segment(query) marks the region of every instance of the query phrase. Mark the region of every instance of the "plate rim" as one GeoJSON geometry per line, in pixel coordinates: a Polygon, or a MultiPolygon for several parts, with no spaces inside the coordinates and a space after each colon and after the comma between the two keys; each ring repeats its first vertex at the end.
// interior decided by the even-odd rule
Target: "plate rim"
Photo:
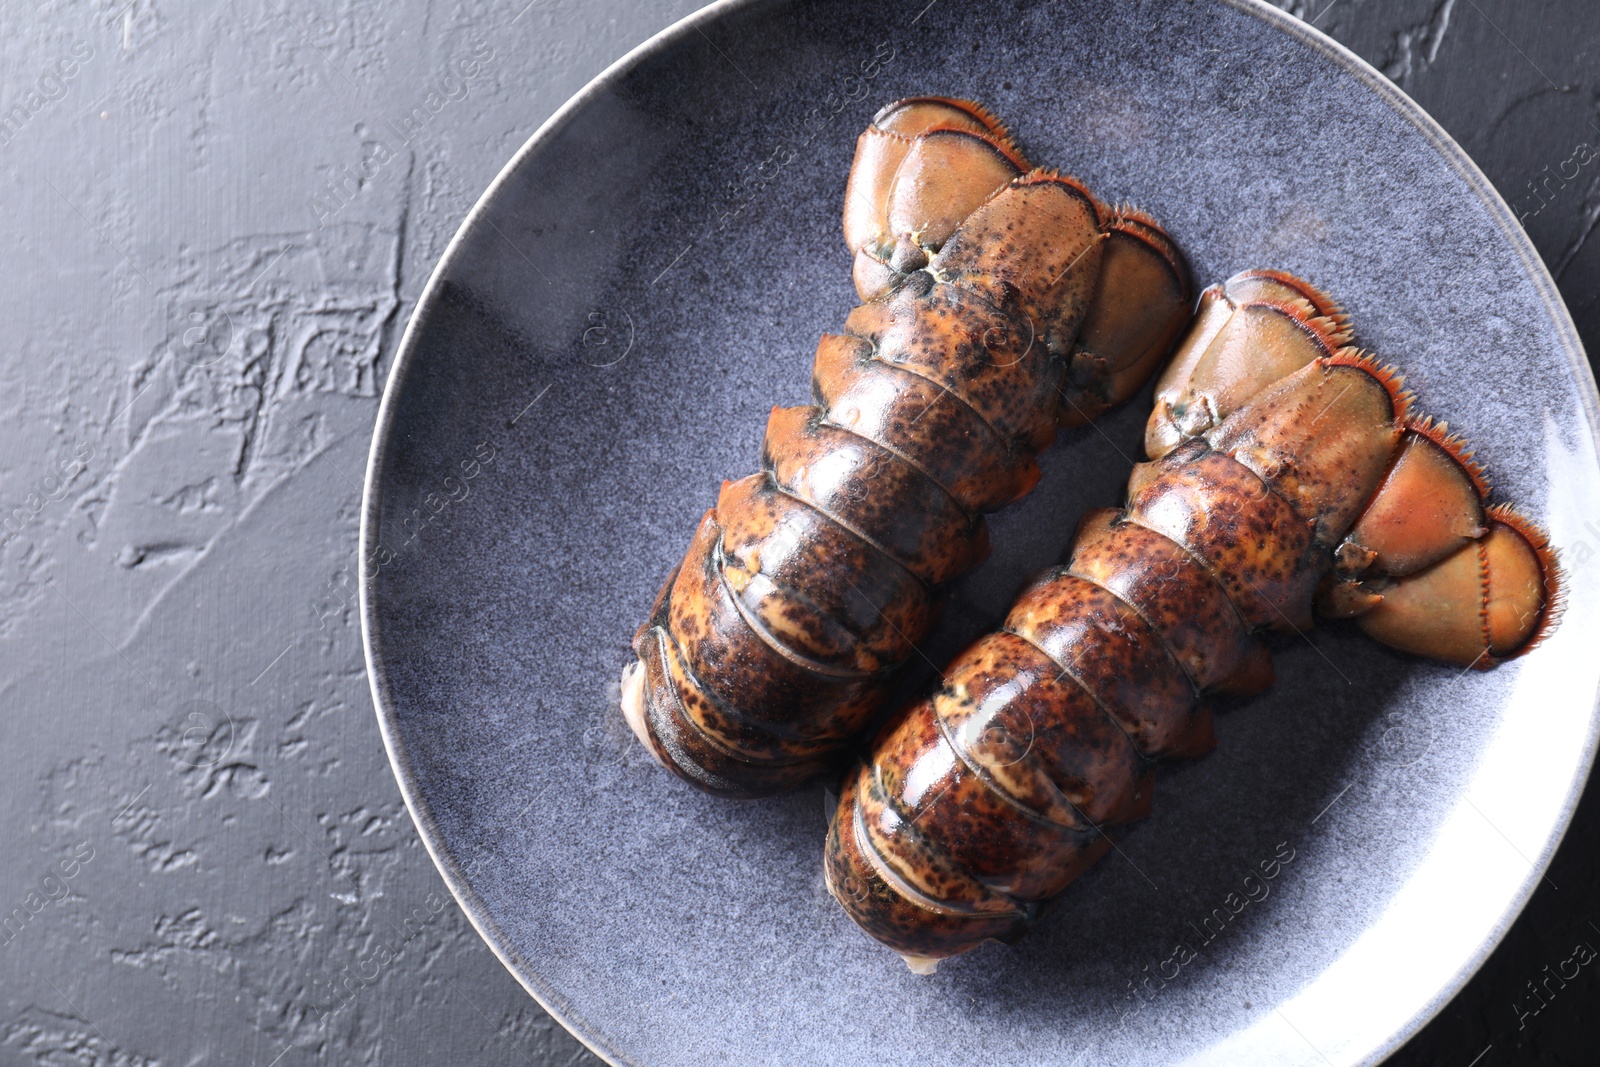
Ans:
{"type": "MultiPolygon", "coordinates": [[[[399,733],[383,662],[368,567],[381,502],[383,463],[394,428],[395,410],[417,347],[416,338],[448,270],[505,185],[522,164],[590,104],[651,55],[677,45],[681,39],[732,12],[771,0],[716,0],[653,34],[602,70],[547,118],[501,168],[458,226],[416,300],[384,384],[364,474],[357,549],[358,605],[363,656],[381,738],[402,799],[432,862],[477,934],[529,995],[584,1046],[610,1064],[634,1066],[635,1062],[605,1044],[605,1035],[569,1005],[516,950],[483,905],[465,874],[446,850],[399,733]]],[[[1415,128],[1478,198],[1522,264],[1558,333],[1565,336],[1564,351],[1577,382],[1596,452],[1600,455],[1600,392],[1572,317],[1548,268],[1503,197],[1455,139],[1403,90],[1362,58],[1314,26],[1263,0],[1210,0],[1264,22],[1324,56],[1367,86],[1395,113],[1415,128]]],[[[1507,909],[1462,967],[1405,1023],[1359,1061],[1365,1067],[1380,1064],[1430,1023],[1481,968],[1525,909],[1570,828],[1579,801],[1593,771],[1600,737],[1600,694],[1593,696],[1581,768],[1569,784],[1556,824],[1507,909]]]]}

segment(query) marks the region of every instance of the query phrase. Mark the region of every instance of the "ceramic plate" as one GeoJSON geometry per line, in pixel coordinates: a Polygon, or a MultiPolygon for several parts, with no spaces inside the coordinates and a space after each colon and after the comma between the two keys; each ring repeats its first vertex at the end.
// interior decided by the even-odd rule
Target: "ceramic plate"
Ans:
{"type": "MultiPolygon", "coordinates": [[[[481,199],[431,278],[390,375],[370,458],[362,535],[364,634],[379,720],[406,801],[444,877],[486,940],[538,1000],[604,1057],[627,1064],[1321,1064],[1376,1063],[1434,1014],[1479,965],[1529,896],[1566,826],[1595,750],[1600,524],[1585,526],[1585,502],[1600,498],[1595,385],[1555,286],[1502,200],[1439,128],[1377,72],[1302,24],[1254,0],[863,4],[856,0],[721,2],[650,41],[605,73],[539,130],[481,199]],[[1219,716],[1220,750],[1163,776],[1153,818],[1133,828],[1018,946],[987,945],[924,979],[856,930],[824,891],[822,789],[745,804],[703,797],[652,764],[614,707],[632,633],[722,480],[753,471],[769,407],[804,402],[817,336],[840,327],[853,302],[839,207],[856,135],[884,102],[929,93],[977,97],[1010,122],[1031,157],[1077,174],[1104,198],[1137,202],[1169,225],[1203,285],[1258,265],[1303,273],[1346,303],[1362,341],[1402,367],[1426,408],[1471,435],[1501,494],[1546,522],[1570,562],[1570,612],[1552,641],[1511,666],[1468,674],[1389,653],[1338,626],[1320,629],[1282,651],[1276,688],[1219,716]],[[1265,866],[1275,874],[1240,907],[1244,876],[1265,866]]],[[[929,655],[941,659],[997,620],[1027,575],[1058,560],[1082,511],[1119,502],[1149,403],[1149,391],[1095,427],[1066,434],[1046,456],[1040,489],[993,520],[994,557],[961,584],[929,655]]]]}

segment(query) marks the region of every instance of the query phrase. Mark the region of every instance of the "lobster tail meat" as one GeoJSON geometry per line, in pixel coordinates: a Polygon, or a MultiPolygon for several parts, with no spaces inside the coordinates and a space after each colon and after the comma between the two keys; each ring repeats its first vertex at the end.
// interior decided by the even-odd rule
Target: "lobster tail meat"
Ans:
{"type": "Polygon", "coordinates": [[[975,104],[920,97],[885,107],[859,141],[843,219],[863,304],[850,312],[843,332],[821,338],[812,371],[813,405],[772,410],[757,473],[725,485],[633,642],[638,658],[624,676],[623,709],[633,730],[661,763],[701,788],[725,796],[760,796],[787,789],[830,765],[878,708],[901,667],[933,624],[940,586],[975,565],[989,551],[985,514],[1027,493],[1040,478],[1036,455],[1055,438],[1065,396],[1106,405],[1137,387],[1187,315],[1189,277],[1176,248],[1155,223],[1130,209],[1110,214],[1077,180],[1027,166],[1000,124],[975,104]],[[1092,354],[1079,346],[1083,322],[1096,323],[1092,354]]]}
{"type": "Polygon", "coordinates": [[[1133,471],[1125,509],[1094,512],[1079,526],[1069,564],[1049,571],[1021,594],[999,632],[979,639],[947,669],[937,693],[911,704],[879,737],[869,759],[850,773],[824,849],[828,884],[854,921],[922,971],[985,940],[1019,937],[1040,907],[1108,849],[1107,830],[1150,812],[1153,766],[1161,759],[1201,755],[1215,745],[1208,694],[1257,692],[1271,684],[1273,667],[1262,634],[1310,626],[1313,610],[1353,618],[1366,633],[1401,650],[1482,667],[1528,652],[1553,625],[1559,609],[1559,568],[1540,529],[1509,507],[1487,507],[1484,473],[1445,428],[1411,414],[1411,399],[1392,372],[1344,343],[1349,330],[1332,302],[1298,278],[1258,270],[1207,291],[1150,423],[1153,459],[1133,471]]]}

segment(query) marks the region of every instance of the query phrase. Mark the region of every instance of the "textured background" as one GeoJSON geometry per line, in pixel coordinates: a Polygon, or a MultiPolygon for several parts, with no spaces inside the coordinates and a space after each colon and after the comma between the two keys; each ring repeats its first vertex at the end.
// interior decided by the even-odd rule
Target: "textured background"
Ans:
{"type": "MultiPolygon", "coordinates": [[[[427,274],[477,194],[543,119],[615,57],[688,11],[691,0],[501,3],[251,0],[215,4],[121,1],[6,6],[0,13],[0,171],[5,177],[0,403],[0,853],[0,1064],[594,1063],[507,975],[453,907],[404,813],[373,722],[353,611],[355,527],[366,445],[389,360],[427,274]]],[[[1516,209],[1557,278],[1589,351],[1600,351],[1600,257],[1586,241],[1600,216],[1600,163],[1576,149],[1600,141],[1600,7],[1587,0],[1314,0],[1280,5],[1324,29],[1389,75],[1458,138],[1516,209]]],[[[1585,940],[1600,947],[1599,797],[1591,790],[1546,882],[1487,967],[1395,1063],[1578,1063],[1596,998],[1595,966],[1536,1000],[1529,991],[1585,940]]]]}

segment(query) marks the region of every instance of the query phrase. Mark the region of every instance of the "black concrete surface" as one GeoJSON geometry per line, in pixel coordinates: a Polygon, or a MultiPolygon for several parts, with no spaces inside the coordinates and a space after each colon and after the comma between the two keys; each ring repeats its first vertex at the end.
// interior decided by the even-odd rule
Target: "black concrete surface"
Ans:
{"type": "MultiPolygon", "coordinates": [[[[0,8],[0,324],[0,510],[10,517],[0,556],[0,918],[0,1065],[572,1064],[597,1062],[523,994],[451,904],[399,800],[373,722],[353,608],[358,490],[378,395],[401,331],[428,273],[475,197],[538,124],[604,66],[690,8],[667,0],[457,2],[93,0],[0,8]]],[[[1600,5],[1586,0],[1286,0],[1279,5],[1323,29],[1393,78],[1457,138],[1517,211],[1560,286],[1590,353],[1600,351],[1600,154],[1600,5]]],[[[1543,885],[1482,971],[1392,1063],[1448,1066],[1594,1063],[1599,983],[1578,945],[1600,946],[1600,794],[1591,787],[1543,885]]]]}

